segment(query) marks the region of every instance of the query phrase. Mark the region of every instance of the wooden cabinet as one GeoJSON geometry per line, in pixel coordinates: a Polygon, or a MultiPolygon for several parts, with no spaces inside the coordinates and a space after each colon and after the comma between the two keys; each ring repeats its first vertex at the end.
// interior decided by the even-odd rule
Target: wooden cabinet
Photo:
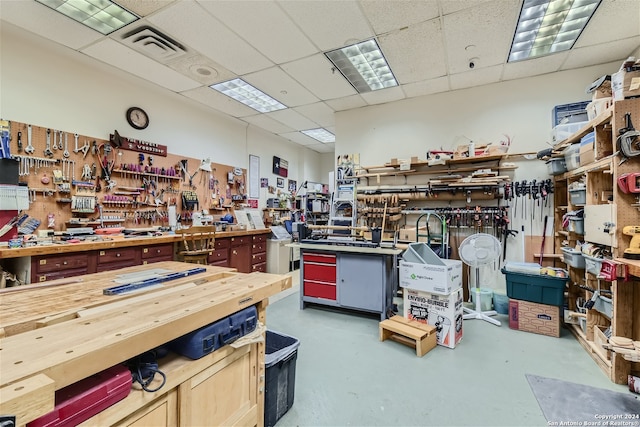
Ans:
{"type": "Polygon", "coordinates": [[[640,225],[640,212],[638,208],[638,194],[626,193],[618,186],[618,177],[624,174],[640,171],[640,157],[633,157],[626,160],[619,154],[614,154],[613,143],[618,138],[618,130],[626,127],[625,115],[630,112],[633,123],[640,123],[640,99],[630,99],[615,102],[612,108],[594,119],[577,132],[555,146],[557,152],[573,144],[579,144],[583,136],[594,131],[593,161],[581,165],[576,169],[554,177],[555,225],[555,249],[558,254],[564,246],[574,247],[578,241],[598,245],[609,260],[620,265],[620,271],[626,266],[631,276],[628,283],[619,275],[616,280],[609,280],[599,273],[599,268],[591,267],[593,260],[587,258],[587,268],[579,268],[569,265],[568,310],[586,312],[586,327],[584,331],[578,324],[568,325],[580,343],[613,382],[626,385],[628,373],[640,369],[640,364],[626,360],[623,354],[616,353],[602,347],[603,331],[609,330],[612,336],[621,336],[640,341],[640,317],[634,314],[640,312],[640,262],[623,258],[624,251],[629,245],[631,236],[623,234],[624,225],[640,225]],[[583,234],[563,226],[563,218],[567,212],[584,209],[583,234]],[[597,301],[591,309],[584,308],[586,302],[592,299],[595,290],[610,300],[606,311],[597,301]],[[574,204],[575,198],[571,191],[577,181],[585,184],[586,190],[584,203],[574,204]]]}
{"type": "Polygon", "coordinates": [[[102,250],[98,251],[97,256],[97,265],[96,272],[99,272],[139,265],[141,264],[141,256],[139,248],[133,247],[118,248],[102,250]]]}
{"type": "Polygon", "coordinates": [[[252,240],[251,271],[255,271],[266,272],[267,255],[267,236],[268,235],[264,234],[252,236],[252,240]]]}
{"type": "Polygon", "coordinates": [[[143,246],[141,250],[141,254],[142,264],[146,264],[165,261],[172,261],[174,256],[174,244],[160,244],[158,245],[143,246]]]}
{"type": "Polygon", "coordinates": [[[80,275],[89,273],[91,269],[95,269],[95,261],[91,259],[90,253],[79,253],[77,254],[61,254],[45,256],[32,257],[31,268],[31,282],[36,283],[51,280],[80,275]]]}
{"type": "Polygon", "coordinates": [[[252,271],[251,250],[251,244],[252,240],[251,236],[239,236],[230,238],[229,262],[228,266],[237,269],[238,272],[244,273],[248,273],[252,271]]]}
{"type": "Polygon", "coordinates": [[[216,238],[214,246],[215,248],[211,255],[209,256],[208,261],[210,265],[221,266],[228,266],[229,262],[228,260],[229,256],[230,238],[216,238]]]}

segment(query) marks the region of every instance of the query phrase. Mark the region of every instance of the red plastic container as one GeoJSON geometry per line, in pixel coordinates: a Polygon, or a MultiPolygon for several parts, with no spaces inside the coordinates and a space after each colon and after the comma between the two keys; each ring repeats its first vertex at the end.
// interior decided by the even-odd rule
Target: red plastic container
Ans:
{"type": "Polygon", "coordinates": [[[55,410],[27,424],[27,427],[68,427],[75,426],[124,398],[129,394],[132,384],[132,377],[128,368],[122,365],[117,365],[56,391],[55,402],[55,410]]]}

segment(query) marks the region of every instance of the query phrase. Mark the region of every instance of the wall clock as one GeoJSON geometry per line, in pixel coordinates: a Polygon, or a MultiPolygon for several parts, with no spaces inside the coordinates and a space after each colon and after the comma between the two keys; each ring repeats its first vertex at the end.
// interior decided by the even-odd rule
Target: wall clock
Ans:
{"type": "Polygon", "coordinates": [[[132,107],[127,110],[126,114],[126,118],[130,126],[136,129],[145,129],[149,124],[149,117],[143,109],[139,107],[132,107]]]}

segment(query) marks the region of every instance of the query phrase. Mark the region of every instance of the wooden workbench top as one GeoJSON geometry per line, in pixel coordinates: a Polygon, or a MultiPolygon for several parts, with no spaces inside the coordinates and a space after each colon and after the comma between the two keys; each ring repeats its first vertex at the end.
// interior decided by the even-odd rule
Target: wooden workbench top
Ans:
{"type": "MultiPolygon", "coordinates": [[[[0,259],[16,258],[30,256],[49,255],[54,254],[78,252],[116,248],[161,244],[177,242],[181,240],[181,236],[173,234],[166,234],[159,236],[125,237],[121,235],[109,236],[102,236],[102,240],[96,241],[90,241],[75,243],[57,243],[49,245],[10,249],[7,247],[0,248],[0,259]]],[[[270,228],[257,230],[246,230],[217,232],[215,237],[220,238],[262,234],[270,233],[270,228]]]]}
{"type": "Polygon", "coordinates": [[[55,286],[55,281],[42,285],[9,288],[0,294],[1,308],[0,326],[11,332],[1,340],[0,377],[0,413],[12,413],[22,415],[22,424],[53,409],[53,392],[111,366],[119,363],[252,305],[259,304],[266,305],[270,296],[291,287],[291,277],[257,272],[249,274],[235,273],[225,268],[173,262],[162,262],[151,265],[131,267],[114,271],[81,276],[82,281],[55,286]],[[170,282],[164,282],[161,287],[127,295],[107,296],[102,294],[102,289],[114,286],[116,276],[158,269],[173,271],[185,271],[202,266],[207,271],[170,282]]]}

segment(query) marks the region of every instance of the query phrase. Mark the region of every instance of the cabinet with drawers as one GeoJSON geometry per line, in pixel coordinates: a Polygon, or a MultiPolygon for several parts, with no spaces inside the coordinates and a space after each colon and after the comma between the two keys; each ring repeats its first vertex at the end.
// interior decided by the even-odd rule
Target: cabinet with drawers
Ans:
{"type": "Polygon", "coordinates": [[[45,256],[32,257],[31,266],[31,282],[34,283],[86,274],[95,270],[95,261],[92,257],[90,252],[73,254],[60,254],[45,256]]]}
{"type": "Polygon", "coordinates": [[[97,265],[96,272],[99,272],[133,266],[141,264],[141,257],[140,250],[135,247],[125,247],[123,248],[118,248],[102,250],[99,250],[97,254],[97,265]]]}
{"type": "Polygon", "coordinates": [[[227,267],[229,262],[229,258],[230,238],[216,238],[214,246],[214,250],[211,254],[208,259],[209,264],[212,265],[224,267],[227,267]]]}
{"type": "Polygon", "coordinates": [[[268,235],[264,234],[252,236],[251,254],[251,271],[255,271],[266,272],[266,268],[267,258],[266,254],[267,252],[267,236],[268,235]]]}
{"type": "Polygon", "coordinates": [[[141,250],[141,254],[142,264],[146,265],[146,264],[165,261],[173,261],[174,244],[170,243],[164,244],[143,246],[141,250]]]}
{"type": "Polygon", "coordinates": [[[229,267],[235,268],[239,272],[244,273],[248,273],[252,271],[251,252],[251,236],[238,236],[230,238],[230,242],[229,267]]]}
{"type": "Polygon", "coordinates": [[[336,254],[309,252],[304,254],[303,267],[303,295],[308,297],[319,298],[335,301],[337,297],[336,274],[336,270],[337,258],[336,254]]]}

